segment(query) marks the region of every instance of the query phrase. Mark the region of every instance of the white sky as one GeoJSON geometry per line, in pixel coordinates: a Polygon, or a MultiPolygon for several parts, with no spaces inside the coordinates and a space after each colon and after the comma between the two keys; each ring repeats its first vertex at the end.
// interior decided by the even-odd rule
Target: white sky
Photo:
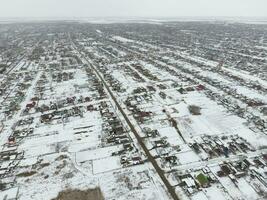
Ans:
{"type": "Polygon", "coordinates": [[[0,17],[110,17],[108,16],[116,17],[170,17],[193,16],[240,16],[249,17],[247,16],[263,17],[267,17],[267,0],[0,0],[0,17]]]}

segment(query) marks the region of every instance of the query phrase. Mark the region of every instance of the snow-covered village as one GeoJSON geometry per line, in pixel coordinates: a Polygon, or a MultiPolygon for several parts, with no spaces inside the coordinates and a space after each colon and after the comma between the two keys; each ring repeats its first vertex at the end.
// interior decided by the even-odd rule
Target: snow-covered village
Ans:
{"type": "Polygon", "coordinates": [[[267,200],[267,24],[261,23],[190,21],[185,22],[152,20],[151,21],[111,22],[104,23],[81,21],[6,23],[0,25],[0,200],[8,200],[153,200],[267,200]]]}

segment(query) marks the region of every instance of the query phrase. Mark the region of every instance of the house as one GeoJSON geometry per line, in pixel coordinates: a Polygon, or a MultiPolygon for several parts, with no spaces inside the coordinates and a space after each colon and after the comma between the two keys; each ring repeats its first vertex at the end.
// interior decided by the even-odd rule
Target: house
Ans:
{"type": "Polygon", "coordinates": [[[171,156],[167,156],[165,157],[165,161],[170,163],[171,164],[177,164],[177,157],[173,155],[171,156]]]}
{"type": "Polygon", "coordinates": [[[182,179],[182,183],[184,183],[187,187],[188,188],[196,188],[196,184],[193,178],[192,177],[189,177],[182,179]]]}
{"type": "Polygon", "coordinates": [[[135,165],[142,164],[143,162],[141,157],[139,156],[136,156],[132,157],[132,164],[135,165]]]}
{"type": "Polygon", "coordinates": [[[186,93],[185,92],[185,89],[184,88],[180,88],[179,90],[178,88],[178,92],[182,94],[186,93]]]}
{"type": "Polygon", "coordinates": [[[205,89],[205,86],[201,84],[200,84],[196,86],[196,88],[199,92],[200,91],[205,89]]]}
{"type": "Polygon", "coordinates": [[[217,174],[219,177],[228,176],[231,172],[231,170],[227,164],[224,164],[220,166],[221,168],[221,170],[217,172],[217,174]]]}
{"type": "Polygon", "coordinates": [[[16,140],[14,136],[10,136],[8,139],[8,144],[15,144],[16,140]]]}
{"type": "Polygon", "coordinates": [[[197,182],[199,186],[204,188],[209,187],[209,181],[207,176],[206,176],[202,173],[201,173],[197,175],[196,178],[197,182]]]}
{"type": "Polygon", "coordinates": [[[34,101],[31,102],[26,105],[27,110],[28,109],[29,109],[33,108],[36,104],[36,102],[34,101]]]}

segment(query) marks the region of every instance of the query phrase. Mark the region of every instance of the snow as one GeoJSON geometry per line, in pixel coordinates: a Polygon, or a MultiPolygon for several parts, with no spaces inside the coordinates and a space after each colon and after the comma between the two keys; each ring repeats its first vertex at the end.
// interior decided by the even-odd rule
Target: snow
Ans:
{"type": "MultiPolygon", "coordinates": [[[[57,47],[68,47],[72,50],[67,53],[80,56],[83,64],[62,66],[54,71],[70,72],[74,73],[74,79],[60,82],[51,80],[50,73],[40,65],[35,65],[23,59],[16,67],[16,73],[22,69],[26,71],[41,69],[36,75],[26,93],[26,98],[20,105],[22,109],[36,93],[36,85],[42,74],[48,77],[44,82],[44,95],[46,99],[42,99],[37,103],[49,105],[51,101],[59,102],[69,97],[89,96],[92,101],[81,103],[77,102],[58,110],[69,109],[79,105],[82,109],[82,116],[72,116],[63,122],[60,117],[49,124],[41,123],[40,117],[43,113],[32,111],[27,115],[34,117],[34,124],[14,127],[17,131],[26,128],[34,128],[33,133],[17,142],[17,152],[22,153],[23,158],[14,160],[15,155],[11,156],[9,161],[2,162],[0,167],[5,168],[16,166],[12,172],[12,176],[17,178],[15,185],[20,185],[19,195],[21,200],[42,199],[52,199],[61,191],[67,188],[87,189],[96,187],[100,187],[106,199],[153,200],[165,200],[170,199],[162,182],[151,163],[146,160],[146,156],[119,110],[115,107],[113,101],[108,94],[103,99],[98,99],[98,91],[90,85],[91,74],[86,70],[87,60],[76,50],[75,44],[69,43],[69,38],[77,38],[73,42],[85,47],[86,51],[90,53],[90,63],[95,63],[96,67],[100,72],[109,74],[122,85],[123,92],[116,91],[114,94],[145,144],[150,153],[164,172],[170,182],[175,188],[182,200],[192,199],[197,200],[214,199],[218,200],[247,199],[255,200],[261,198],[255,189],[258,179],[251,180],[249,175],[238,179],[236,184],[227,176],[218,178],[217,173],[220,169],[220,164],[225,163],[234,164],[246,157],[252,159],[267,152],[262,148],[267,145],[267,139],[263,131],[252,131],[246,119],[239,117],[234,112],[229,112],[225,106],[208,97],[206,92],[211,90],[222,95],[226,95],[225,91],[214,84],[205,83],[207,90],[199,91],[188,91],[183,94],[177,91],[182,86],[196,88],[196,83],[192,83],[186,78],[191,78],[202,83],[192,71],[203,77],[230,88],[237,93],[253,99],[259,99],[266,102],[265,94],[220,73],[209,71],[217,66],[218,62],[197,56],[182,52],[183,48],[172,44],[162,47],[148,40],[143,42],[141,36],[137,37],[131,32],[120,34],[116,31],[111,34],[94,28],[93,34],[88,38],[81,35],[77,37],[71,37],[72,32],[66,41],[59,38],[51,43],[50,52],[54,52],[57,47]],[[124,127],[124,133],[128,138],[135,150],[126,152],[125,157],[139,156],[146,161],[142,165],[126,166],[121,164],[121,155],[113,155],[124,148],[122,144],[107,142],[107,136],[112,136],[111,126],[105,121],[106,117],[100,116],[101,102],[107,103],[107,109],[117,117],[124,127]],[[219,154],[213,157],[208,155],[217,142],[224,146],[230,140],[211,139],[237,135],[247,141],[253,148],[246,151],[238,151],[226,157],[219,154]],[[209,169],[216,179],[208,188],[184,188],[179,185],[179,175],[185,175],[187,185],[193,187],[196,173],[208,173],[209,169]],[[139,121],[133,117],[133,113],[124,103],[128,97],[132,97],[131,102],[142,111],[151,112],[151,116],[139,121]],[[188,105],[198,105],[201,109],[201,115],[192,115],[188,109],[188,105]],[[150,128],[159,132],[159,136],[153,137],[146,137],[144,128],[150,128]],[[148,89],[150,85],[156,90],[133,94],[133,90],[139,87],[148,89]],[[191,147],[193,142],[198,142],[202,144],[200,153],[191,147]],[[166,141],[166,147],[155,147],[154,142],[161,140],[166,141]],[[37,171],[31,177],[15,176],[30,171],[37,171]],[[166,155],[175,156],[178,163],[172,163],[166,159],[166,155]],[[169,52],[187,59],[190,61],[181,61],[172,57],[169,52]],[[96,59],[103,59],[103,66],[108,68],[104,72],[96,59]],[[92,105],[98,110],[94,111],[87,111],[87,105],[92,105]],[[137,74],[144,80],[140,81],[133,77],[132,73],[137,74]],[[205,67],[193,65],[190,60],[207,66],[205,67]],[[154,80],[145,73],[149,72],[158,79],[154,80]],[[146,72],[134,67],[139,63],[146,72]],[[162,66],[175,71],[179,75],[165,70],[162,66]],[[177,122],[177,128],[173,127],[172,119],[177,122]],[[166,99],[160,96],[161,92],[166,93],[166,99]],[[193,194],[186,194],[187,189],[191,190],[193,194]],[[107,51],[106,47],[112,49],[115,53],[107,51]],[[212,136],[210,140],[204,141],[208,136],[212,136]],[[169,47],[182,50],[173,51],[169,47]],[[181,68],[189,70],[189,72],[183,72],[181,68]],[[162,84],[167,88],[160,88],[162,84]],[[92,36],[97,34],[96,39],[92,36]]],[[[25,119],[21,109],[12,118],[5,121],[0,137],[3,150],[8,150],[6,142],[8,137],[13,131],[11,127],[19,119],[25,119]]],[[[245,82],[251,81],[267,87],[266,80],[239,69],[222,67],[223,70],[242,78],[245,82]]],[[[56,61],[41,61],[45,66],[54,63],[60,63],[60,59],[65,59],[55,52],[56,61]]],[[[16,192],[16,188],[0,192],[0,200],[6,194],[13,196],[16,192]]],[[[240,106],[245,104],[237,97],[228,97],[240,106]]],[[[255,108],[249,107],[246,112],[262,115],[255,108]]],[[[254,167],[258,174],[263,174],[267,169],[254,167]]],[[[13,83],[10,97],[14,97],[13,89],[17,87],[17,83],[13,83]]],[[[181,30],[187,34],[196,34],[192,31],[181,30]]],[[[6,171],[1,170],[1,176],[6,171]]]]}
{"type": "Polygon", "coordinates": [[[30,166],[36,164],[38,160],[37,157],[31,157],[29,158],[23,159],[19,164],[19,166],[23,167],[30,166]]]}
{"type": "Polygon", "coordinates": [[[216,185],[214,186],[209,187],[206,191],[205,189],[206,196],[210,199],[223,200],[228,200],[228,199],[230,200],[231,198],[227,193],[223,192],[222,193],[222,188],[219,188],[222,186],[216,185]]]}
{"type": "Polygon", "coordinates": [[[13,187],[15,188],[11,188],[0,192],[0,199],[4,199],[2,200],[9,199],[16,199],[17,197],[18,187],[13,187]]]}
{"type": "Polygon", "coordinates": [[[190,151],[186,152],[184,152],[176,154],[176,155],[178,159],[180,164],[182,165],[191,163],[195,162],[200,161],[200,159],[194,152],[190,151]]]}
{"type": "Polygon", "coordinates": [[[110,171],[121,168],[120,162],[120,158],[118,156],[114,156],[112,157],[108,157],[96,160],[93,160],[93,173],[95,174],[102,173],[110,171]]]}
{"type": "Polygon", "coordinates": [[[133,42],[135,42],[133,40],[129,39],[119,36],[113,36],[114,39],[124,43],[133,42]]]}
{"type": "Polygon", "coordinates": [[[104,158],[111,157],[112,152],[114,152],[118,151],[122,149],[122,146],[109,146],[111,147],[100,148],[93,150],[85,151],[81,151],[76,153],[76,161],[79,162],[83,162],[89,160],[93,160],[102,159],[104,158]]]}
{"type": "Polygon", "coordinates": [[[248,199],[255,200],[260,198],[255,192],[255,191],[247,181],[242,178],[241,178],[239,179],[238,180],[238,187],[246,199],[248,199]]]}
{"type": "Polygon", "coordinates": [[[203,192],[199,192],[195,194],[194,193],[191,199],[194,200],[208,200],[208,199],[203,192]]]}
{"type": "Polygon", "coordinates": [[[247,72],[240,70],[237,71],[236,69],[228,68],[223,67],[223,69],[230,72],[235,75],[239,76],[245,79],[258,82],[259,83],[265,88],[267,88],[267,81],[261,79],[255,76],[251,75],[247,72]]]}

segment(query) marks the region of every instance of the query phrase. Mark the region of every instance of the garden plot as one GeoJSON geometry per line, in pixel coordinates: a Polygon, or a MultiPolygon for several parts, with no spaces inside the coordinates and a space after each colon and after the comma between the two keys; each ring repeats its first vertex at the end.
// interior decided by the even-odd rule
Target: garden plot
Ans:
{"type": "Polygon", "coordinates": [[[121,168],[120,159],[120,157],[114,156],[112,157],[108,157],[100,159],[94,160],[93,161],[93,173],[96,174],[102,173],[115,170],[121,168]]]}
{"type": "Polygon", "coordinates": [[[185,143],[183,141],[180,137],[175,128],[171,127],[166,127],[158,130],[160,135],[160,136],[165,137],[168,142],[169,142],[171,146],[181,145],[185,143]]]}
{"type": "Polygon", "coordinates": [[[20,191],[20,199],[26,200],[35,199],[51,199],[57,196],[57,195],[63,188],[72,187],[86,188],[90,187],[94,188],[95,187],[93,178],[89,178],[84,175],[84,173],[75,168],[71,160],[67,155],[52,154],[46,156],[40,157],[40,161],[32,167],[18,169],[17,174],[17,182],[21,184],[20,191]],[[60,182],[62,184],[57,184],[60,182]],[[51,179],[51,175],[53,178],[51,179]]]}
{"type": "Polygon", "coordinates": [[[14,187],[3,191],[1,191],[0,195],[0,199],[17,199],[18,197],[18,193],[19,187],[14,187]]]}
{"type": "Polygon", "coordinates": [[[175,154],[175,155],[178,159],[178,161],[180,164],[181,165],[188,164],[200,161],[201,160],[197,154],[196,154],[192,151],[186,151],[188,152],[183,152],[175,154]]]}
{"type": "MultiPolygon", "coordinates": [[[[81,151],[76,153],[76,162],[80,162],[79,163],[90,160],[97,160],[109,157],[111,157],[112,153],[118,151],[122,150],[122,145],[119,145],[115,146],[111,146],[103,148],[99,148],[87,151],[81,151]]],[[[93,163],[95,163],[94,161],[93,163]]]]}
{"type": "Polygon", "coordinates": [[[201,94],[191,93],[187,95],[186,94],[185,103],[180,103],[176,108],[182,112],[177,114],[182,116],[177,119],[179,126],[182,133],[188,136],[192,137],[205,134],[210,135],[219,135],[223,133],[226,134],[240,134],[240,136],[256,144],[256,146],[260,146],[267,141],[261,134],[255,133],[249,129],[244,124],[245,120],[237,116],[226,113],[224,109],[220,106],[206,98],[201,94]],[[201,109],[201,115],[192,115],[186,111],[189,105],[198,105],[201,109]],[[258,140],[263,138],[263,141],[258,140]]]}
{"type": "Polygon", "coordinates": [[[99,183],[106,198],[123,200],[125,199],[134,200],[151,199],[160,200],[164,200],[170,198],[162,191],[164,191],[158,179],[156,178],[154,173],[149,171],[143,167],[136,166],[136,167],[117,170],[112,172],[108,172],[100,176],[99,183]]]}

